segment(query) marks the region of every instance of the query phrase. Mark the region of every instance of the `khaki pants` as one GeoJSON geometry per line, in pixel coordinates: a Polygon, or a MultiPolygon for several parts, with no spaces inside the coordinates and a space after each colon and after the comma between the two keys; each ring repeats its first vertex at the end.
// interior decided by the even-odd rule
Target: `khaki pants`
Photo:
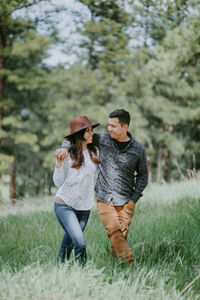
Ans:
{"type": "Polygon", "coordinates": [[[126,241],[127,236],[129,227],[130,226],[135,207],[135,203],[131,200],[122,206],[114,206],[112,200],[108,205],[98,200],[97,201],[97,205],[99,216],[107,232],[107,234],[111,241],[112,249],[116,254],[118,258],[120,258],[123,262],[127,262],[133,265],[133,260],[131,251],[126,241]]]}

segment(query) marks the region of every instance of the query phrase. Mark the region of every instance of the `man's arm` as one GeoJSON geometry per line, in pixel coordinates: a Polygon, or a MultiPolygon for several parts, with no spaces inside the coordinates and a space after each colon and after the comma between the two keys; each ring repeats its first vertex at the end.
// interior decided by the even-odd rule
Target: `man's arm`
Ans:
{"type": "MultiPolygon", "coordinates": [[[[54,155],[57,160],[63,161],[67,156],[69,150],[71,146],[71,144],[69,140],[65,139],[64,139],[60,147],[55,151],[54,155]]],[[[93,136],[93,141],[94,145],[98,147],[99,142],[100,138],[100,134],[98,133],[94,133],[93,136]]]]}
{"type": "Polygon", "coordinates": [[[133,202],[137,202],[142,195],[143,190],[144,190],[148,183],[148,172],[147,159],[145,150],[143,150],[143,152],[138,163],[136,179],[135,189],[133,194],[131,198],[132,201],[133,199],[133,202]]]}
{"type": "Polygon", "coordinates": [[[70,149],[71,145],[70,141],[65,138],[62,142],[61,147],[60,145],[59,150],[60,148],[64,148],[68,150],[70,149]]]}
{"type": "MultiPolygon", "coordinates": [[[[65,138],[62,142],[61,146],[58,148],[60,149],[64,148],[68,150],[68,152],[71,146],[71,144],[69,140],[65,138]]],[[[98,145],[100,138],[100,133],[94,133],[93,136],[93,143],[96,144],[94,145],[98,147],[98,145]]]]}

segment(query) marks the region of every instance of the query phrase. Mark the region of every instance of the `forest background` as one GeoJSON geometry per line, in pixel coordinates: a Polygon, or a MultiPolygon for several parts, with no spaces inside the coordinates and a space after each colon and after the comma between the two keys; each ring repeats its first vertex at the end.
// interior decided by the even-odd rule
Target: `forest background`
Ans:
{"type": "MultiPolygon", "coordinates": [[[[67,133],[69,120],[78,115],[88,115],[91,121],[100,121],[102,131],[106,130],[107,119],[110,112],[117,108],[125,108],[130,112],[132,119],[130,126],[130,131],[136,139],[143,143],[147,151],[149,171],[149,182],[173,181],[197,176],[200,165],[200,149],[199,144],[200,114],[200,5],[198,0],[143,0],[137,1],[89,0],[75,1],[78,5],[61,7],[57,1],[25,0],[0,0],[0,170],[1,182],[9,187],[12,202],[27,195],[33,196],[42,193],[51,193],[54,164],[53,154],[67,133]],[[52,48],[57,46],[63,49],[62,57],[66,56],[66,63],[59,63],[53,66],[49,64],[47,59],[52,48]],[[66,27],[67,34],[64,39],[59,28],[60,22],[70,18],[74,24],[70,32],[66,27]],[[35,13],[30,14],[33,8],[37,8],[35,13]]],[[[5,201],[0,193],[0,202],[5,201]]]]}

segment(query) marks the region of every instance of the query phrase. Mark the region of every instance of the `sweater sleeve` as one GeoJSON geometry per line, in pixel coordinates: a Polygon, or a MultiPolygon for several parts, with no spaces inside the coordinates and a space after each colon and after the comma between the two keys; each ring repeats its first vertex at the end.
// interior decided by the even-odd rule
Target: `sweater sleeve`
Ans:
{"type": "Polygon", "coordinates": [[[66,158],[59,169],[58,167],[57,169],[56,165],[54,171],[53,175],[53,179],[55,186],[59,188],[64,182],[66,177],[66,158]]]}

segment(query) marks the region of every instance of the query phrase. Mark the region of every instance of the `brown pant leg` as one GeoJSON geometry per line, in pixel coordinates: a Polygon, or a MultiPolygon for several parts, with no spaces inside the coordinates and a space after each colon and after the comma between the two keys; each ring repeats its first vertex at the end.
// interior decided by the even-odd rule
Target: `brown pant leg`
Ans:
{"type": "MultiPolygon", "coordinates": [[[[129,202],[128,202],[123,206],[115,206],[116,211],[117,211],[121,227],[121,230],[126,240],[128,232],[131,223],[133,214],[134,214],[135,204],[131,199],[129,202]]],[[[111,256],[114,257],[115,255],[115,253],[112,247],[111,248],[111,256]]]]}
{"type": "Polygon", "coordinates": [[[128,232],[132,219],[134,212],[135,207],[135,203],[131,200],[128,202],[123,206],[119,206],[115,207],[118,213],[119,218],[121,226],[121,229],[123,234],[126,240],[128,232]]]}
{"type": "Polygon", "coordinates": [[[97,200],[97,205],[99,216],[107,232],[108,237],[109,237],[111,242],[112,248],[115,252],[118,258],[119,258],[124,262],[134,263],[133,262],[133,260],[131,251],[122,232],[122,230],[119,217],[117,212],[115,208],[112,203],[112,201],[110,204],[106,204],[102,202],[97,200]]]}

